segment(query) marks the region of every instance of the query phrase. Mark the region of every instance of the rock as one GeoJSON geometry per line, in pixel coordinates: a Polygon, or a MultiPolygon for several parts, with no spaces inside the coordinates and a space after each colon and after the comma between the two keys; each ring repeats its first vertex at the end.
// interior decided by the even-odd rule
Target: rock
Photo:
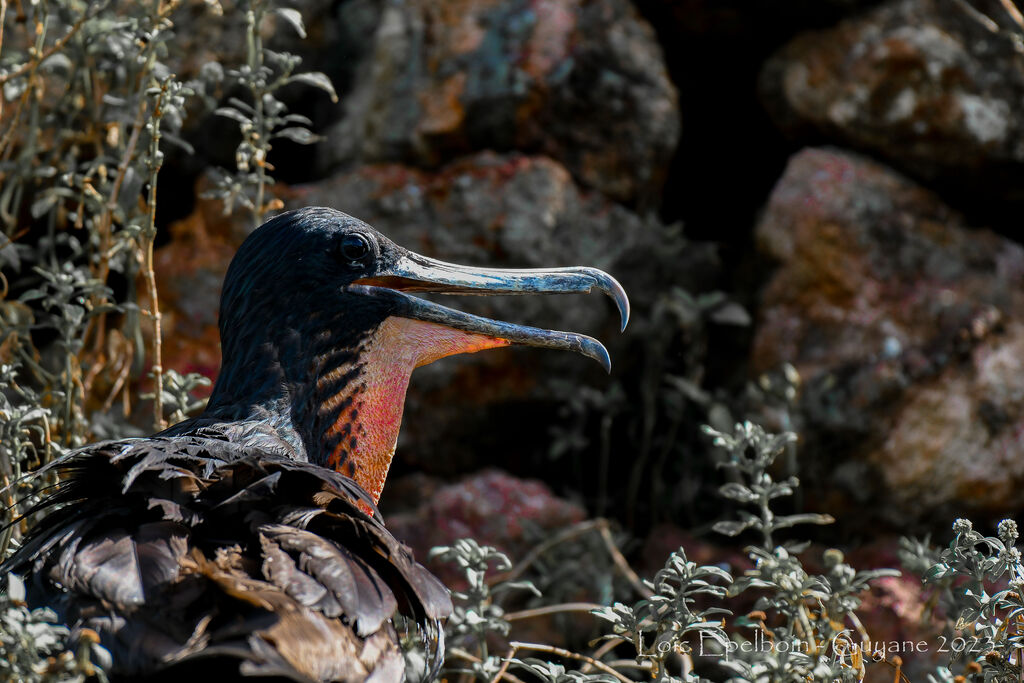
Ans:
{"type": "MultiPolygon", "coordinates": [[[[583,264],[605,269],[621,280],[635,307],[628,335],[620,335],[617,312],[608,300],[595,295],[455,298],[447,304],[480,315],[555,329],[578,331],[600,338],[610,349],[615,373],[625,377],[636,358],[626,350],[628,342],[643,340],[645,312],[669,282],[679,282],[689,265],[707,256],[706,250],[687,251],[660,226],[594,194],[581,193],[564,167],[547,158],[480,153],[431,173],[396,164],[367,165],[319,183],[293,188],[289,206],[323,205],[336,207],[369,222],[396,242],[431,257],[460,263],[504,267],[545,267],[583,264]]],[[[530,471],[531,463],[545,463],[557,410],[584,385],[603,390],[610,383],[597,364],[579,356],[533,349],[511,349],[451,358],[416,370],[411,381],[399,449],[400,458],[435,474],[449,474],[485,463],[512,467],[517,472],[530,471]]]]}
{"type": "Polygon", "coordinates": [[[342,122],[332,129],[322,150],[325,164],[330,166],[357,161],[399,161],[432,168],[470,150],[493,149],[541,153],[561,161],[577,180],[621,201],[651,205],[657,202],[668,163],[675,149],[680,127],[676,92],[668,77],[654,33],[626,0],[460,0],[439,5],[428,0],[385,4],[380,8],[372,46],[356,51],[364,55],[342,122]]]}
{"type": "Polygon", "coordinates": [[[800,373],[804,386],[795,417],[803,438],[805,491],[825,499],[815,505],[843,519],[842,505],[856,505],[863,524],[878,518],[903,524],[967,514],[993,514],[1024,505],[1024,444],[1018,437],[1024,426],[1024,249],[988,231],[967,229],[962,217],[931,194],[883,166],[851,154],[825,149],[808,149],[794,156],[773,192],[756,232],[760,251],[780,265],[765,287],[751,363],[757,373],[790,361],[800,373]]]}
{"type": "MultiPolygon", "coordinates": [[[[426,559],[432,547],[450,545],[460,538],[471,538],[483,545],[490,545],[518,560],[527,554],[544,536],[581,521],[585,518],[585,511],[578,505],[556,497],[548,487],[539,481],[520,479],[496,470],[488,470],[470,476],[455,484],[442,485],[432,478],[420,476],[394,482],[394,496],[385,496],[385,500],[405,501],[406,511],[385,514],[389,529],[412,548],[416,557],[426,559]],[[419,496],[409,494],[414,491],[422,492],[419,496]],[[425,489],[430,495],[421,495],[425,489]]],[[[448,567],[450,578],[455,578],[454,568],[448,567]]],[[[445,567],[435,562],[435,567],[444,573],[445,567]]]]}
{"type": "MultiPolygon", "coordinates": [[[[581,506],[558,497],[544,484],[535,480],[518,478],[492,468],[469,476],[456,483],[446,484],[436,478],[420,475],[401,477],[389,482],[383,501],[383,511],[389,530],[412,548],[415,557],[422,562],[452,590],[464,591],[468,588],[463,571],[454,562],[429,558],[430,548],[453,545],[458,539],[469,538],[505,553],[515,566],[553,535],[583,521],[587,515],[581,506]],[[401,511],[391,511],[389,505],[401,505],[401,511]]],[[[519,580],[531,580],[550,602],[595,601],[613,572],[611,562],[592,529],[574,539],[549,547],[519,580]],[[576,565],[575,571],[569,570],[569,565],[576,565]]],[[[566,647],[593,637],[594,618],[585,612],[514,621],[514,638],[566,647]]],[[[528,590],[514,590],[501,600],[508,611],[537,606],[528,590]]],[[[496,577],[504,571],[492,563],[489,578],[496,577]]]]}
{"type": "MultiPolygon", "coordinates": [[[[832,29],[801,34],[766,63],[760,81],[764,99],[779,127],[800,140],[830,140],[877,153],[901,169],[936,182],[970,202],[973,193],[1021,199],[1020,182],[1024,175],[1024,119],[1013,114],[1024,95],[1024,67],[1013,30],[991,33],[979,19],[951,0],[893,0],[859,17],[844,21],[832,29]]],[[[999,9],[992,16],[1006,17],[999,9]]]]}
{"type": "MultiPolygon", "coordinates": [[[[288,207],[319,205],[339,207],[373,225],[398,243],[430,255],[467,263],[488,261],[511,267],[548,266],[553,261],[571,259],[602,268],[612,268],[639,246],[652,246],[659,230],[656,224],[594,194],[582,192],[562,165],[548,158],[485,152],[461,159],[433,173],[397,164],[366,165],[317,183],[295,187],[285,196],[288,207]]],[[[515,299],[519,311],[529,298],[515,299]]]]}

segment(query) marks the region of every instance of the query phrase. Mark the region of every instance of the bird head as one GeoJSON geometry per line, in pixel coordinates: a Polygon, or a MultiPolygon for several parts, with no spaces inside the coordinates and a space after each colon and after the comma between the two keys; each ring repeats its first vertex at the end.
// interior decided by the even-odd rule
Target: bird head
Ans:
{"type": "Polygon", "coordinates": [[[430,259],[400,247],[362,221],[332,209],[316,207],[281,214],[255,230],[240,247],[229,268],[222,291],[220,319],[223,364],[206,414],[235,420],[262,416],[311,460],[351,476],[376,499],[380,496],[396,444],[409,377],[415,368],[447,356],[512,345],[522,345],[574,351],[594,359],[610,370],[609,354],[600,342],[585,335],[534,328],[464,313],[411,294],[519,295],[603,291],[613,298],[625,329],[630,309],[625,292],[616,280],[599,269],[583,267],[514,270],[467,267],[430,259]]]}

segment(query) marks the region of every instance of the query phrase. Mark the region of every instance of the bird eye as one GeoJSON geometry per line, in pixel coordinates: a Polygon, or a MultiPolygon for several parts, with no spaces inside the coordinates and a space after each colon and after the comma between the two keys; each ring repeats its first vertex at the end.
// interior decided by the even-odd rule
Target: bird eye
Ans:
{"type": "Polygon", "coordinates": [[[356,233],[351,233],[344,236],[340,245],[340,252],[343,258],[351,263],[358,262],[365,258],[370,251],[370,245],[365,237],[356,233]]]}

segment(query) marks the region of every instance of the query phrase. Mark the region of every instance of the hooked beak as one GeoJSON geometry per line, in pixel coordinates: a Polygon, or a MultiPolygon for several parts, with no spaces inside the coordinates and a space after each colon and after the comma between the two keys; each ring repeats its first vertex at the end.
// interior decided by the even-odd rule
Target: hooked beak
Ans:
{"type": "Polygon", "coordinates": [[[630,310],[628,298],[623,288],[612,276],[596,268],[578,267],[543,269],[500,269],[468,267],[444,262],[406,251],[392,266],[380,270],[371,276],[359,279],[348,286],[348,291],[389,300],[395,308],[394,315],[437,324],[466,332],[504,340],[516,344],[573,351],[597,360],[610,373],[610,355],[600,342],[589,336],[568,332],[548,330],[494,320],[458,311],[411,295],[406,292],[418,292],[463,295],[506,295],[572,293],[586,293],[596,288],[608,294],[614,301],[620,313],[622,331],[627,326],[630,310]]]}

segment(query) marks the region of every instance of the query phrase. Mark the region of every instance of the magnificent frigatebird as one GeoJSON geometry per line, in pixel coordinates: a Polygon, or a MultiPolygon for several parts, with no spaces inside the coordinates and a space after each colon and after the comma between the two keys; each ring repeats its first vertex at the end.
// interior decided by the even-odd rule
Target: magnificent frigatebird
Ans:
{"type": "Polygon", "coordinates": [[[437,662],[443,646],[439,623],[452,610],[448,591],[387,531],[376,509],[396,443],[411,370],[446,356],[514,344],[573,350],[609,366],[608,353],[598,341],[581,335],[532,328],[465,314],[408,293],[509,294],[604,291],[614,297],[625,327],[629,303],[620,285],[603,271],[583,267],[525,270],[467,268],[426,258],[398,246],[361,221],[329,208],[308,208],[279,215],[255,230],[243,243],[229,267],[221,298],[222,367],[204,414],[149,437],[99,443],[76,450],[53,466],[62,477],[55,491],[31,511],[49,510],[2,569],[29,575],[29,603],[53,607],[78,635],[95,633],[114,658],[114,674],[130,680],[153,675],[176,681],[201,670],[203,680],[251,675],[306,681],[401,681],[405,669],[393,617],[396,611],[414,621],[437,662]]]}

